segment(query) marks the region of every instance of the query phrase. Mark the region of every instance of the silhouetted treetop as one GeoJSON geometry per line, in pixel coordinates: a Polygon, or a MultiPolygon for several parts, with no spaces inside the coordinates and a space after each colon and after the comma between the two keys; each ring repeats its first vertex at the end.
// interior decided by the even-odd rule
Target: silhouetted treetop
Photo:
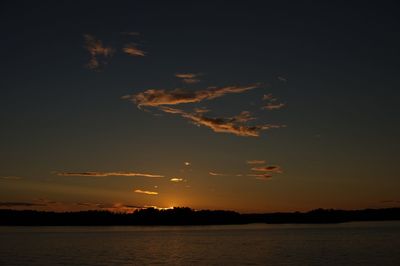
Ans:
{"type": "Polygon", "coordinates": [[[139,209],[132,213],[118,213],[107,211],[99,211],[95,210],[91,211],[71,212],[55,212],[24,210],[23,211],[6,209],[0,210],[0,225],[200,225],[223,224],[274,223],[336,223],[354,221],[371,221],[400,220],[400,208],[349,210],[318,209],[307,212],[267,213],[261,214],[242,214],[233,211],[215,210],[195,210],[185,207],[174,207],[176,208],[162,210],[153,208],[139,209]]]}

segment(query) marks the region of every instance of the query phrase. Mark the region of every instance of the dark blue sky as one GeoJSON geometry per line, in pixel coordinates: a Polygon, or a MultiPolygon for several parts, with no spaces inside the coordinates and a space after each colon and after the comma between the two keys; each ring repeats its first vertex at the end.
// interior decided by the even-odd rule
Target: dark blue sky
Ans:
{"type": "Polygon", "coordinates": [[[154,205],[164,207],[175,205],[203,208],[223,208],[244,211],[289,210],[321,207],[344,208],[383,207],[382,201],[398,201],[399,179],[400,109],[398,104],[400,81],[400,35],[399,6],[394,0],[369,3],[358,1],[88,1],[81,3],[66,1],[1,1],[0,6],[1,52],[0,144],[0,202],[29,202],[45,198],[69,209],[82,202],[116,204],[154,205]],[[171,91],[177,88],[190,93],[229,86],[243,87],[260,82],[259,88],[214,99],[170,106],[191,114],[193,108],[206,107],[212,112],[192,117],[166,113],[154,106],[140,110],[132,103],[120,98],[125,95],[137,95],[149,89],[171,91]],[[217,130],[204,124],[205,118],[224,119],[223,123],[243,111],[248,111],[258,119],[249,121],[250,125],[273,124],[287,127],[260,131],[257,137],[245,137],[217,130]],[[114,49],[114,53],[100,69],[87,68],[90,57],[84,38],[85,33],[91,35],[103,45],[114,49]],[[272,179],[256,180],[253,175],[266,174],[251,170],[247,160],[266,160],[265,165],[279,165],[283,173],[273,173],[272,179]],[[99,173],[133,172],[158,174],[165,177],[159,179],[112,175],[105,177],[65,175],[59,173],[84,173],[89,171],[99,173]],[[284,106],[278,110],[261,110],[263,95],[271,94],[284,106]],[[201,73],[198,83],[186,84],[176,77],[177,73],[201,73]],[[129,42],[144,51],[146,56],[129,56],[121,50],[129,42]],[[135,194],[133,190],[156,191],[159,195],[135,194]],[[182,182],[169,182],[172,177],[181,178],[182,182]],[[126,32],[139,32],[128,36],[126,32]]]}

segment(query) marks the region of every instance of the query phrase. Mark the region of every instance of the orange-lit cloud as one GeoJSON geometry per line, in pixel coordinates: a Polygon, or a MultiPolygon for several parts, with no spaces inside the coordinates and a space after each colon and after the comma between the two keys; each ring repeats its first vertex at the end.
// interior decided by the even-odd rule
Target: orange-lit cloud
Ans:
{"type": "Polygon", "coordinates": [[[199,74],[191,73],[178,73],[174,75],[176,76],[175,77],[183,79],[188,79],[197,78],[195,77],[199,76],[199,74]]]}
{"type": "Polygon", "coordinates": [[[260,109],[274,110],[277,110],[282,108],[286,105],[283,103],[279,103],[277,102],[277,98],[273,97],[273,96],[270,92],[270,94],[263,95],[263,100],[268,102],[260,109]]]}
{"type": "Polygon", "coordinates": [[[201,114],[196,114],[188,113],[182,110],[174,108],[166,107],[163,106],[158,108],[167,113],[175,114],[179,114],[180,116],[189,120],[194,124],[199,126],[203,126],[207,127],[211,129],[215,132],[222,133],[230,133],[238,136],[249,137],[258,137],[261,131],[270,129],[284,127],[279,125],[268,125],[270,124],[262,125],[256,125],[252,126],[244,125],[237,120],[248,122],[247,121],[252,118],[242,114],[238,119],[238,116],[231,118],[226,119],[222,118],[212,118],[206,117],[201,114]]]}
{"type": "Polygon", "coordinates": [[[269,100],[274,99],[272,94],[270,93],[268,94],[264,94],[262,99],[265,100],[269,100]]]}
{"type": "Polygon", "coordinates": [[[180,79],[185,83],[190,84],[192,84],[200,82],[200,79],[198,77],[202,74],[192,73],[178,73],[174,76],[180,79]]]}
{"type": "Polygon", "coordinates": [[[145,56],[145,52],[141,50],[133,43],[129,43],[124,46],[122,50],[127,54],[131,56],[145,56]]]}
{"type": "Polygon", "coordinates": [[[262,107],[262,109],[273,110],[277,110],[282,108],[286,105],[283,103],[267,103],[266,105],[262,107]]]}
{"type": "MultiPolygon", "coordinates": [[[[126,95],[120,98],[127,100],[131,100],[137,105],[140,110],[143,107],[156,107],[163,112],[171,114],[176,114],[188,120],[192,123],[198,126],[204,126],[209,128],[218,133],[228,133],[244,137],[258,137],[261,131],[276,128],[286,127],[282,125],[267,124],[249,125],[247,123],[256,119],[249,111],[243,111],[239,114],[235,116],[226,118],[205,116],[204,114],[208,112],[208,109],[195,109],[194,112],[189,112],[179,109],[168,107],[166,105],[176,105],[186,103],[193,103],[205,100],[209,100],[224,96],[224,95],[234,93],[240,93],[257,88],[260,85],[241,86],[234,86],[217,88],[211,87],[204,90],[192,91],[180,89],[175,89],[170,91],[162,90],[150,89],[140,93],[132,95],[126,95]]],[[[197,74],[186,73],[188,74],[175,74],[182,78],[190,78],[197,74]]]]}
{"type": "Polygon", "coordinates": [[[158,195],[158,192],[152,191],[148,191],[137,189],[133,191],[136,193],[151,195],[158,195]]]}
{"type": "Polygon", "coordinates": [[[265,160],[247,160],[246,163],[249,164],[265,164],[265,160]]]}
{"type": "Polygon", "coordinates": [[[7,208],[23,210],[35,210],[58,211],[71,211],[94,210],[106,210],[114,212],[122,212],[131,213],[138,209],[142,209],[146,207],[130,205],[119,203],[105,203],[83,202],[60,202],[43,198],[37,198],[32,201],[24,202],[0,202],[0,208],[7,208]]]}
{"type": "Polygon", "coordinates": [[[254,167],[250,169],[253,171],[263,172],[267,172],[282,173],[283,172],[281,168],[278,166],[264,166],[260,167],[254,167]]]}
{"type": "Polygon", "coordinates": [[[260,131],[265,130],[272,128],[277,128],[281,126],[273,125],[257,125],[253,126],[237,125],[231,122],[227,121],[222,118],[210,118],[209,117],[188,115],[183,117],[185,117],[191,120],[194,124],[204,126],[211,128],[214,132],[223,133],[230,133],[238,136],[247,137],[257,137],[260,135],[260,131]]]}
{"type": "Polygon", "coordinates": [[[256,118],[251,116],[251,113],[248,111],[242,111],[240,114],[233,117],[231,119],[232,122],[245,123],[252,120],[255,120],[256,118]]]}
{"type": "Polygon", "coordinates": [[[98,177],[117,176],[128,176],[132,177],[136,176],[149,177],[164,177],[163,175],[151,174],[147,173],[127,172],[94,172],[90,171],[88,172],[57,172],[57,175],[62,176],[81,176],[98,177]]]}
{"type": "Polygon", "coordinates": [[[210,110],[206,108],[202,107],[203,108],[194,108],[194,112],[198,114],[202,114],[205,113],[210,112],[210,110]]]}
{"type": "Polygon", "coordinates": [[[143,92],[133,95],[127,95],[122,97],[122,99],[127,99],[131,100],[136,103],[139,108],[143,106],[149,106],[153,107],[165,105],[175,105],[185,103],[192,103],[199,102],[205,100],[209,100],[224,96],[224,95],[229,94],[241,93],[247,91],[258,88],[258,85],[252,85],[248,86],[232,86],[217,88],[214,87],[203,90],[196,91],[192,91],[180,89],[175,89],[170,91],[153,89],[149,89],[143,92]]]}
{"type": "Polygon", "coordinates": [[[87,34],[84,35],[85,43],[85,47],[88,51],[90,53],[91,57],[87,65],[86,66],[90,69],[98,69],[103,63],[103,65],[107,63],[107,61],[106,60],[112,56],[114,52],[114,49],[110,47],[105,47],[101,41],[96,39],[94,36],[87,34]],[[104,60],[100,61],[98,60],[100,56],[104,60]]]}
{"type": "Polygon", "coordinates": [[[173,182],[177,183],[185,181],[183,180],[185,179],[181,178],[173,177],[175,178],[171,178],[170,181],[173,182]]]}
{"type": "Polygon", "coordinates": [[[227,176],[227,174],[213,172],[209,172],[209,175],[216,176],[227,176]]]}

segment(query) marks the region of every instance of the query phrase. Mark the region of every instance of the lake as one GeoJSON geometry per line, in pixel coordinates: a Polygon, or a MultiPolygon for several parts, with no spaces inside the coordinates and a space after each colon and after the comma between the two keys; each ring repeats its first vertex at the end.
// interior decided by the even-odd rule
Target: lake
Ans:
{"type": "Polygon", "coordinates": [[[321,225],[271,225],[261,224],[214,226],[160,226],[154,227],[132,226],[100,227],[0,227],[0,265],[42,265],[192,265],[332,265],[336,266],[351,265],[369,265],[396,266],[400,265],[400,222],[361,222],[321,225]]]}

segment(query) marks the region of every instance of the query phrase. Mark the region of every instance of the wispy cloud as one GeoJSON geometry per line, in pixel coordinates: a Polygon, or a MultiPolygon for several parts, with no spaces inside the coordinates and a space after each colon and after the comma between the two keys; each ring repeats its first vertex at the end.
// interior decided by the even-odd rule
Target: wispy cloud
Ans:
{"type": "Polygon", "coordinates": [[[194,112],[198,114],[201,114],[210,112],[210,110],[204,107],[200,107],[202,108],[194,108],[194,112]]]}
{"type": "Polygon", "coordinates": [[[270,93],[268,94],[264,94],[262,99],[265,101],[268,100],[274,99],[273,95],[270,93]]]}
{"type": "Polygon", "coordinates": [[[207,117],[201,114],[193,113],[195,114],[185,112],[185,111],[179,109],[167,107],[158,107],[163,111],[167,113],[176,114],[180,115],[182,117],[187,119],[194,124],[199,126],[203,126],[207,127],[211,129],[215,132],[222,133],[230,133],[238,136],[247,137],[258,137],[261,131],[270,129],[284,127],[280,125],[273,125],[269,124],[248,126],[243,124],[243,121],[247,122],[247,121],[253,119],[250,117],[246,115],[248,114],[243,115],[243,112],[238,116],[231,118],[226,119],[222,118],[213,118],[207,117]]]}
{"type": "Polygon", "coordinates": [[[145,52],[137,47],[137,45],[133,43],[129,43],[124,46],[122,50],[127,54],[131,56],[145,56],[145,52]]]}
{"type": "Polygon", "coordinates": [[[261,109],[273,110],[277,110],[282,108],[286,105],[284,103],[280,103],[276,102],[278,101],[270,92],[269,94],[265,94],[262,99],[267,102],[261,109]]]}
{"type": "Polygon", "coordinates": [[[227,174],[220,173],[214,172],[209,172],[209,175],[216,176],[227,176],[227,174]]]}
{"type": "Polygon", "coordinates": [[[252,120],[255,120],[256,118],[252,116],[250,112],[248,111],[242,111],[241,113],[231,118],[231,120],[232,122],[245,123],[252,120]]]}
{"type": "Polygon", "coordinates": [[[247,160],[246,163],[249,164],[265,164],[265,160],[247,160]]]}
{"type": "Polygon", "coordinates": [[[146,207],[125,204],[119,203],[105,203],[83,202],[60,202],[43,198],[39,198],[29,202],[0,202],[0,208],[25,209],[47,210],[58,211],[69,211],[73,210],[77,211],[84,210],[106,210],[114,212],[123,212],[130,213],[138,209],[142,209],[146,207]]]}
{"type": "MultiPolygon", "coordinates": [[[[165,113],[174,114],[178,115],[188,120],[193,124],[210,128],[215,132],[222,133],[228,133],[244,137],[259,137],[261,131],[277,128],[286,127],[284,125],[252,123],[250,125],[246,123],[257,119],[248,111],[241,111],[238,115],[230,117],[212,117],[204,115],[210,110],[202,108],[198,108],[191,112],[180,109],[169,107],[171,105],[175,105],[200,102],[206,100],[210,100],[224,96],[228,94],[233,94],[242,93],[259,87],[259,83],[254,85],[244,86],[210,87],[203,90],[191,91],[193,90],[175,89],[170,91],[154,89],[149,89],[137,94],[121,96],[122,99],[129,100],[135,103],[139,109],[150,111],[141,107],[154,107],[165,113]]],[[[182,74],[175,74],[181,78],[192,78],[197,74],[184,73],[182,74]]]]}
{"type": "Polygon", "coordinates": [[[91,56],[89,61],[86,66],[90,69],[97,69],[99,68],[103,65],[108,64],[106,60],[112,56],[114,52],[114,48],[104,46],[102,42],[94,37],[94,36],[87,34],[84,35],[85,43],[85,48],[87,49],[91,56]],[[98,58],[102,58],[101,62],[98,58]]]}
{"type": "Polygon", "coordinates": [[[268,174],[247,174],[247,176],[252,177],[254,177],[259,180],[267,180],[272,179],[272,175],[268,174]]]}
{"type": "Polygon", "coordinates": [[[137,176],[148,177],[152,177],[156,178],[160,177],[164,177],[163,175],[151,174],[147,173],[129,172],[97,172],[90,171],[86,172],[57,172],[56,174],[60,176],[79,176],[98,177],[117,176],[127,176],[132,177],[137,176]]]}
{"type": "Polygon", "coordinates": [[[278,78],[278,80],[285,82],[287,82],[287,79],[281,76],[276,77],[278,78]]]}
{"type": "Polygon", "coordinates": [[[182,79],[183,82],[187,84],[193,84],[197,83],[201,81],[200,79],[182,79]]]}
{"type": "Polygon", "coordinates": [[[176,75],[175,73],[175,77],[183,79],[190,79],[195,78],[199,76],[199,74],[191,73],[177,73],[176,75]]]}
{"type": "Polygon", "coordinates": [[[263,172],[267,172],[282,173],[283,172],[281,168],[282,167],[276,166],[262,166],[260,167],[254,167],[250,169],[253,171],[263,172]]]}
{"type": "Polygon", "coordinates": [[[165,105],[175,105],[185,103],[192,103],[199,102],[205,100],[209,100],[224,96],[224,95],[241,93],[247,91],[258,88],[258,85],[250,85],[248,86],[231,86],[218,88],[212,87],[204,90],[192,91],[180,89],[176,89],[168,91],[164,90],[150,89],[140,93],[132,95],[126,95],[121,98],[124,99],[128,99],[133,101],[139,108],[143,106],[148,106],[155,107],[165,105]]]}
{"type": "Polygon", "coordinates": [[[178,73],[174,76],[180,79],[185,83],[190,84],[192,84],[200,82],[199,76],[201,76],[201,74],[199,73],[178,73]]]}
{"type": "Polygon", "coordinates": [[[266,105],[262,107],[262,109],[273,110],[277,110],[282,108],[286,105],[283,103],[267,103],[266,105]]]}
{"type": "Polygon", "coordinates": [[[151,195],[158,195],[158,192],[153,191],[149,191],[137,189],[133,191],[136,193],[151,195]]]}
{"type": "Polygon", "coordinates": [[[182,182],[185,180],[183,178],[173,177],[175,178],[171,178],[170,181],[173,182],[177,183],[182,182]]]}

